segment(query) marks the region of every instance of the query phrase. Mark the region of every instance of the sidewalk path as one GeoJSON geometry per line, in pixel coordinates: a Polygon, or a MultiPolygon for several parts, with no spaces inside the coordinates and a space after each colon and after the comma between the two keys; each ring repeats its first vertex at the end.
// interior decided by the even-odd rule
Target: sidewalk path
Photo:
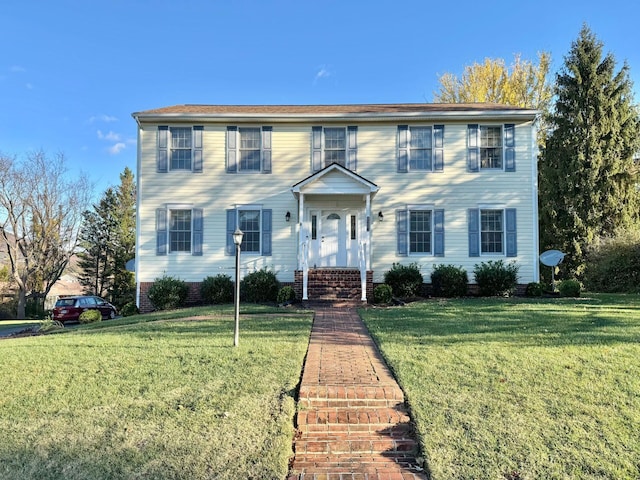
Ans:
{"type": "Polygon", "coordinates": [[[353,308],[320,307],[316,311],[307,356],[304,367],[299,397],[297,420],[298,434],[294,444],[295,455],[289,480],[395,480],[424,479],[428,478],[416,464],[417,447],[411,422],[404,403],[404,395],[378,351],[359,316],[353,308]]]}

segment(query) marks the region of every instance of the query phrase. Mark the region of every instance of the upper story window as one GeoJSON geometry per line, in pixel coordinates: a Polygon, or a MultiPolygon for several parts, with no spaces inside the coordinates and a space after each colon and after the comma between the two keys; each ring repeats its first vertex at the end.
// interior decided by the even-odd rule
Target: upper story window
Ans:
{"type": "Polygon", "coordinates": [[[418,126],[398,125],[398,147],[397,168],[398,172],[405,173],[411,171],[435,171],[439,172],[443,171],[444,165],[444,125],[424,126],[418,126]]]}
{"type": "Polygon", "coordinates": [[[312,128],[312,167],[313,171],[318,171],[334,163],[339,164],[351,170],[357,170],[357,126],[341,127],[324,127],[318,126],[312,128]]]}
{"type": "Polygon", "coordinates": [[[502,128],[499,126],[480,126],[480,168],[485,169],[502,169],[503,161],[502,138],[502,128]]]}
{"type": "Polygon", "coordinates": [[[169,171],[190,171],[199,173],[203,171],[203,126],[186,127],[158,126],[158,135],[157,170],[160,173],[166,173],[169,171]]]}
{"type": "Polygon", "coordinates": [[[468,139],[467,143],[468,153],[468,170],[472,172],[477,172],[481,170],[503,170],[507,172],[511,172],[515,171],[515,152],[515,124],[493,125],[484,125],[470,124],[468,127],[468,139]]]}
{"type": "Polygon", "coordinates": [[[227,165],[227,173],[271,173],[271,147],[272,127],[243,127],[229,126],[227,129],[227,143],[226,147],[227,165]]]}

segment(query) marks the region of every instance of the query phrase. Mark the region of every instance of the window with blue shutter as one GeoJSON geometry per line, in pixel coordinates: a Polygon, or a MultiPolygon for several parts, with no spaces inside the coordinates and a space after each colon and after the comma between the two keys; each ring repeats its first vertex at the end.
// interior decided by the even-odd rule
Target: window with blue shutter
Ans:
{"type": "Polygon", "coordinates": [[[158,208],[156,211],[156,255],[164,255],[176,253],[190,253],[193,255],[199,256],[203,254],[203,209],[199,208],[158,208]]]}
{"type": "Polygon", "coordinates": [[[265,126],[261,127],[247,127],[227,126],[227,133],[226,151],[227,163],[227,173],[271,173],[272,165],[272,156],[271,152],[272,138],[272,127],[265,126]]]}
{"type": "Polygon", "coordinates": [[[507,172],[514,172],[516,169],[515,146],[515,124],[493,125],[484,125],[470,124],[468,127],[468,171],[473,172],[477,172],[481,169],[503,170],[507,172]]]}
{"type": "Polygon", "coordinates": [[[235,255],[235,245],[233,241],[233,234],[236,228],[238,228],[244,233],[241,247],[241,251],[245,253],[256,254],[266,256],[272,255],[272,210],[248,206],[235,209],[228,209],[226,212],[226,244],[225,255],[235,255]]]}
{"type": "Polygon", "coordinates": [[[444,209],[436,209],[426,206],[411,206],[406,209],[396,211],[397,252],[399,256],[416,255],[423,255],[444,256],[445,241],[444,240],[444,209]]]}
{"type": "Polygon", "coordinates": [[[400,125],[397,127],[398,135],[398,145],[397,168],[398,173],[405,173],[411,171],[443,172],[444,168],[444,125],[424,126],[416,126],[400,125]]]}
{"type": "Polygon", "coordinates": [[[166,173],[170,171],[184,170],[191,171],[195,173],[202,173],[203,169],[203,126],[185,127],[180,127],[158,126],[158,140],[157,159],[156,164],[158,173],[166,173]]]}
{"type": "Polygon", "coordinates": [[[491,208],[484,208],[482,209],[468,209],[468,216],[469,250],[469,257],[476,257],[482,255],[503,255],[509,257],[513,257],[517,256],[517,239],[516,208],[501,209],[491,208]]]}
{"type": "Polygon", "coordinates": [[[314,173],[334,163],[338,164],[353,171],[357,171],[357,126],[339,127],[331,127],[313,126],[311,134],[311,168],[314,173]]]}

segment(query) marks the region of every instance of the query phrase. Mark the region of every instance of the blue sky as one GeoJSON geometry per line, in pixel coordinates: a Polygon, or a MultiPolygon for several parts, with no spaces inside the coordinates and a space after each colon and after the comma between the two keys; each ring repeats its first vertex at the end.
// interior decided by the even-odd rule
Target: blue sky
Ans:
{"type": "Polygon", "coordinates": [[[627,60],[640,102],[640,50],[637,38],[640,8],[636,0],[618,1],[468,1],[444,2],[408,0],[402,1],[310,1],[100,0],[4,0],[0,6],[0,113],[0,153],[21,157],[40,148],[49,154],[64,153],[71,173],[83,171],[94,181],[97,198],[109,185],[117,185],[125,165],[136,171],[136,127],[131,112],[184,103],[217,104],[302,104],[429,102],[438,86],[438,76],[448,71],[460,75],[464,66],[488,58],[504,58],[509,64],[516,53],[533,61],[540,50],[551,52],[554,72],[560,67],[583,23],[587,23],[620,65],[627,60]]]}

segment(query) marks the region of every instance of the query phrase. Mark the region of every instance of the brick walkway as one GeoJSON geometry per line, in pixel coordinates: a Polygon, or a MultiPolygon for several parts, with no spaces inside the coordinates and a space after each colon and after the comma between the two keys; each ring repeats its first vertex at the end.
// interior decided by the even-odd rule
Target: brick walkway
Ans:
{"type": "Polygon", "coordinates": [[[426,475],[417,467],[415,459],[417,449],[412,426],[405,406],[403,393],[379,353],[361,320],[353,308],[320,307],[316,311],[300,389],[297,418],[298,434],[294,444],[295,455],[289,480],[394,480],[427,479],[426,475]]]}

